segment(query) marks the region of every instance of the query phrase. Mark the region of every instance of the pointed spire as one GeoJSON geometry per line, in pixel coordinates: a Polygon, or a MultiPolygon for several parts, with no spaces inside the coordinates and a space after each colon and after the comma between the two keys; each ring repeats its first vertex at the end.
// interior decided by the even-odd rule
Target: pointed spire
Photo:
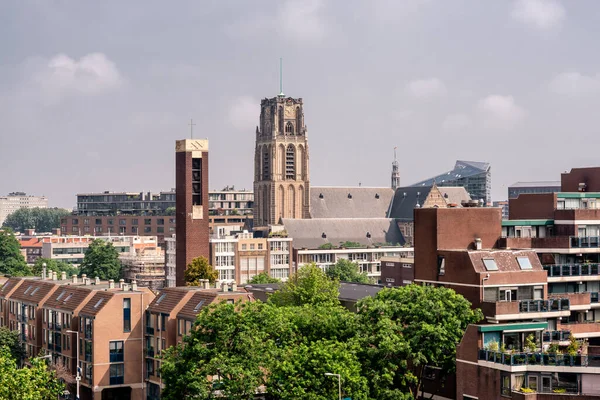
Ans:
{"type": "Polygon", "coordinates": [[[280,68],[279,75],[280,85],[279,95],[280,97],[284,97],[285,96],[283,92],[282,83],[282,73],[283,75],[282,68],[282,58],[280,58],[280,68]]]}

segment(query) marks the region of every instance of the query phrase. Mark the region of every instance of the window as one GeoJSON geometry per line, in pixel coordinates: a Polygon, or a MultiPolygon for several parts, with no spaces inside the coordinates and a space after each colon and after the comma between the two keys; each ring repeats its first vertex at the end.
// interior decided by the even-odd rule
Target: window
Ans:
{"type": "Polygon", "coordinates": [[[110,383],[111,385],[122,384],[124,383],[124,364],[111,364],[110,367],[110,383]]]}
{"type": "Polygon", "coordinates": [[[160,315],[161,321],[161,331],[166,331],[167,321],[167,314],[162,314],[160,315]]]}
{"type": "Polygon", "coordinates": [[[164,225],[164,219],[162,218],[158,218],[157,221],[157,225],[164,225]]]}
{"type": "Polygon", "coordinates": [[[264,244],[260,243],[258,245],[258,250],[263,250],[263,245],[264,244]]]}
{"type": "Polygon", "coordinates": [[[138,225],[138,219],[132,219],[131,222],[132,225],[138,225]]]}
{"type": "Polygon", "coordinates": [[[102,220],[100,219],[95,219],[95,225],[102,225],[102,220]]]}
{"type": "Polygon", "coordinates": [[[123,331],[126,332],[130,332],[131,330],[131,300],[130,298],[127,298],[123,299],[123,331]]]}
{"type": "Polygon", "coordinates": [[[123,362],[124,358],[123,343],[123,341],[113,341],[109,343],[110,361],[111,363],[116,362],[123,362]]]}
{"type": "Polygon", "coordinates": [[[521,269],[521,270],[532,269],[532,266],[530,261],[528,257],[517,257],[517,261],[521,269]]]}
{"type": "Polygon", "coordinates": [[[285,169],[286,179],[295,179],[295,150],[294,146],[290,144],[286,149],[285,169]]]}
{"type": "Polygon", "coordinates": [[[108,219],[108,225],[113,225],[114,224],[114,220],[112,219],[108,219]]]}
{"type": "Polygon", "coordinates": [[[126,225],[126,220],[124,219],[119,219],[119,225],[123,226],[126,225]]]}
{"type": "Polygon", "coordinates": [[[288,134],[293,134],[294,132],[294,127],[292,123],[291,122],[287,122],[285,128],[285,133],[288,134]]]}
{"type": "Polygon", "coordinates": [[[247,250],[247,244],[242,244],[241,246],[242,250],[247,250]]]}
{"type": "Polygon", "coordinates": [[[501,395],[510,396],[511,392],[510,377],[510,375],[506,374],[502,374],[501,377],[501,395]]]}
{"type": "Polygon", "coordinates": [[[164,228],[163,226],[159,226],[158,228],[157,226],[157,233],[164,233],[164,228]]]}
{"type": "Polygon", "coordinates": [[[485,265],[486,270],[491,271],[497,271],[498,269],[497,265],[494,259],[483,259],[484,267],[485,265]]]}
{"type": "Polygon", "coordinates": [[[147,375],[150,376],[154,375],[154,360],[146,360],[146,363],[147,375]]]}
{"type": "Polygon", "coordinates": [[[147,226],[145,227],[144,228],[144,232],[147,233],[151,233],[151,227],[147,226]]]}
{"type": "Polygon", "coordinates": [[[144,219],[144,224],[146,225],[150,225],[152,224],[152,220],[148,218],[144,219]]]}
{"type": "Polygon", "coordinates": [[[250,244],[250,250],[255,250],[255,244],[250,244]]]}
{"type": "Polygon", "coordinates": [[[139,229],[135,226],[132,226],[131,229],[131,233],[136,234],[137,234],[138,230],[139,229]]]}

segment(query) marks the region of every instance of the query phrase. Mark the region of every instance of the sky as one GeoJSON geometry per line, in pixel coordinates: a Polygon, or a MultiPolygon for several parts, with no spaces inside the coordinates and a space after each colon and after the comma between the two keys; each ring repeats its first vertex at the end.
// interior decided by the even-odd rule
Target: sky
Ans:
{"type": "Polygon", "coordinates": [[[174,187],[174,140],[190,137],[190,119],[194,120],[194,138],[209,138],[211,190],[234,184],[236,188],[252,188],[255,132],[262,98],[276,96],[279,91],[279,57],[283,58],[283,90],[287,96],[302,97],[309,141],[311,186],[389,186],[393,149],[397,145],[402,185],[408,185],[451,169],[457,159],[491,162],[493,200],[506,199],[508,186],[517,181],[560,179],[560,173],[575,167],[599,165],[600,53],[597,48],[600,2],[547,0],[377,0],[181,1],[3,0],[0,7],[0,194],[16,191],[48,196],[50,205],[73,208],[77,193],[106,191],[161,191],[174,187]]]}

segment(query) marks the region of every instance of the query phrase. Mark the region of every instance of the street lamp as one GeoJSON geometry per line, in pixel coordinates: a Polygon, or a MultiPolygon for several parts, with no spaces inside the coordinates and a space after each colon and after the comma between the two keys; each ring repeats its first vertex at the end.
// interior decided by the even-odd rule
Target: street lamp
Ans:
{"type": "Polygon", "coordinates": [[[342,398],[341,393],[341,378],[340,374],[330,373],[325,373],[325,376],[336,376],[338,379],[339,396],[339,400],[343,399],[342,398]]]}
{"type": "Polygon", "coordinates": [[[77,331],[69,330],[64,331],[67,333],[71,333],[76,334],[76,395],[75,400],[80,400],[80,380],[81,380],[79,364],[79,332],[77,331]]]}

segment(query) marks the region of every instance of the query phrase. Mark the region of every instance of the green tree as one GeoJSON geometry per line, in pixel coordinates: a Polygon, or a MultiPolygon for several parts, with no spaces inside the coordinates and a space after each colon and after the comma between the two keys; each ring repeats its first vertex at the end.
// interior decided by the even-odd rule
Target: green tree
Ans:
{"type": "Polygon", "coordinates": [[[20,251],[20,245],[13,233],[8,230],[0,230],[0,273],[15,276],[24,276],[31,275],[31,270],[27,265],[24,257],[20,251]]]}
{"type": "Polygon", "coordinates": [[[427,286],[409,285],[404,287],[382,290],[374,297],[367,297],[358,303],[362,344],[365,371],[375,390],[371,395],[375,398],[382,399],[392,398],[399,393],[409,393],[416,398],[422,389],[423,372],[426,366],[439,368],[443,376],[454,371],[456,348],[468,325],[480,321],[483,317],[480,309],[472,310],[470,302],[453,290],[441,287],[437,288],[427,286]]]}
{"type": "Polygon", "coordinates": [[[45,258],[38,258],[35,262],[32,267],[32,273],[37,276],[41,274],[43,268],[43,264],[45,263],[47,272],[53,271],[58,273],[59,277],[61,272],[66,272],[67,277],[79,274],[79,269],[70,264],[63,261],[45,258]]]}
{"type": "Polygon", "coordinates": [[[168,207],[165,211],[165,215],[170,216],[175,216],[176,214],[176,207],[168,207]]]}
{"type": "Polygon", "coordinates": [[[251,284],[266,284],[277,283],[281,283],[281,280],[276,278],[271,277],[268,273],[264,272],[263,272],[252,277],[248,283],[251,284]]]}
{"type": "Polygon", "coordinates": [[[340,259],[334,265],[329,267],[326,271],[326,274],[330,279],[347,282],[366,283],[370,282],[368,275],[359,271],[359,267],[358,263],[352,262],[346,259],[340,259]]]}
{"type": "Polygon", "coordinates": [[[339,282],[335,280],[330,280],[324,272],[314,263],[301,267],[295,275],[291,276],[289,280],[282,285],[281,289],[271,295],[269,301],[274,304],[280,306],[298,306],[306,304],[313,304],[334,306],[339,305],[339,282]]]}
{"type": "Polygon", "coordinates": [[[218,273],[209,263],[206,257],[201,256],[193,259],[191,263],[187,267],[185,271],[184,276],[185,281],[188,286],[200,286],[200,279],[208,279],[211,284],[214,284],[218,277],[218,273]]]}
{"type": "Polygon", "coordinates": [[[111,243],[97,238],[96,240],[92,241],[85,253],[84,259],[79,269],[80,274],[86,274],[88,277],[93,278],[98,277],[103,280],[113,279],[118,280],[121,276],[121,264],[119,260],[119,256],[117,251],[111,243]]]}
{"type": "Polygon", "coordinates": [[[25,358],[26,354],[24,345],[20,337],[19,331],[15,330],[11,331],[8,327],[0,327],[0,348],[4,347],[10,350],[11,357],[16,360],[18,364],[25,358]]]}
{"type": "Polygon", "coordinates": [[[16,360],[12,358],[10,349],[6,347],[0,347],[0,399],[13,400],[21,399],[34,400],[55,400],[64,389],[64,385],[58,381],[54,372],[49,370],[44,359],[30,358],[31,367],[22,368],[18,369],[16,360]]]}
{"type": "Polygon", "coordinates": [[[52,230],[60,227],[60,222],[61,218],[70,214],[69,210],[57,208],[22,208],[8,215],[3,224],[3,226],[11,228],[16,231],[22,231],[26,229],[34,229],[39,232],[51,232],[52,230]]]}

